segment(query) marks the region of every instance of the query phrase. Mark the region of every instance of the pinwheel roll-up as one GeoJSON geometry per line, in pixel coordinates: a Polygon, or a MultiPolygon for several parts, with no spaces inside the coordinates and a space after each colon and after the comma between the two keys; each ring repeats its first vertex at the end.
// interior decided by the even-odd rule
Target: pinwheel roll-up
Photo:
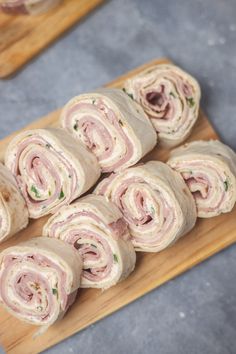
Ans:
{"type": "Polygon", "coordinates": [[[97,157],[103,172],[108,172],[120,170],[135,164],[156,145],[157,138],[154,130],[148,118],[141,107],[129,97],[121,90],[115,89],[100,89],[93,93],[83,94],[74,98],[67,103],[64,108],[61,115],[61,125],[65,128],[76,138],[83,142],[97,157]]]}
{"type": "Polygon", "coordinates": [[[50,237],[58,238],[72,245],[77,249],[83,260],[83,268],[81,280],[81,287],[89,287],[106,289],[127,277],[134,269],[136,258],[134,248],[131,241],[126,222],[125,222],[119,209],[112,203],[107,201],[104,196],[89,195],[68,206],[62,208],[50,218],[44,227],[43,234],[50,237]]]}
{"type": "Polygon", "coordinates": [[[46,12],[47,11],[53,7],[57,6],[63,0],[0,0],[0,10],[1,8],[3,12],[5,12],[9,14],[26,14],[35,15],[46,12]]]}
{"type": "Polygon", "coordinates": [[[116,174],[114,174],[103,180],[96,188],[95,193],[100,194],[105,196],[119,207],[125,219],[128,224],[134,246],[137,251],[158,252],[175,242],[179,237],[187,233],[194,226],[196,219],[196,209],[193,197],[184,182],[180,174],[174,171],[167,165],[161,162],[151,161],[146,164],[130,168],[116,174]]]}
{"type": "Polygon", "coordinates": [[[4,165],[0,163],[0,243],[4,241],[12,236],[19,231],[27,226],[28,222],[28,212],[25,201],[18,188],[15,179],[11,173],[4,165]]]}
{"type": "Polygon", "coordinates": [[[77,290],[79,288],[82,265],[81,258],[78,253],[73,248],[59,240],[42,237],[37,237],[21,244],[5,249],[0,255],[0,303],[13,315],[22,320],[32,324],[47,327],[63,316],[70,305],[74,302],[77,290]]]}
{"type": "Polygon", "coordinates": [[[71,135],[62,129],[50,128],[25,131],[17,135],[10,143],[6,151],[5,160],[6,165],[15,176],[27,204],[29,212],[30,218],[37,218],[54,212],[62,205],[71,203],[75,199],[85,192],[96,182],[100,175],[100,168],[95,156],[82,145],[75,141],[71,135]]]}
{"type": "Polygon", "coordinates": [[[234,151],[219,141],[215,140],[216,141],[196,141],[182,146],[172,151],[168,163],[172,168],[181,173],[191,192],[196,202],[198,217],[207,218],[231,211],[236,201],[236,155],[234,151]]]}
{"type": "Polygon", "coordinates": [[[151,120],[157,132],[162,144],[169,147],[178,145],[186,139],[190,133],[198,117],[200,97],[200,87],[196,80],[191,76],[176,66],[169,64],[162,64],[150,67],[136,76],[128,80],[125,84],[124,90],[130,95],[141,105],[151,120]]]}

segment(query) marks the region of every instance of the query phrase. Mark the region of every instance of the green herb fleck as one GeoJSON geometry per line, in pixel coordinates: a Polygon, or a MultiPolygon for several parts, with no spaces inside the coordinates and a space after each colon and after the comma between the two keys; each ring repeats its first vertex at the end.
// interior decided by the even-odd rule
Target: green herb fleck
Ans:
{"type": "Polygon", "coordinates": [[[224,187],[225,191],[227,191],[229,186],[229,185],[227,180],[226,180],[222,183],[224,183],[224,187]]]}
{"type": "Polygon", "coordinates": [[[47,143],[46,146],[48,149],[51,147],[51,144],[47,143]]]}
{"type": "Polygon", "coordinates": [[[40,198],[40,195],[38,191],[34,185],[31,186],[31,191],[34,193],[36,198],[40,198]]]}
{"type": "Polygon", "coordinates": [[[78,130],[78,126],[76,122],[73,127],[73,129],[77,131],[78,130]]]}
{"type": "Polygon", "coordinates": [[[150,211],[151,209],[151,214],[154,214],[155,212],[155,210],[153,206],[151,206],[150,211]]]}
{"type": "Polygon", "coordinates": [[[134,100],[133,94],[127,93],[129,97],[133,100],[134,100]]]}
{"type": "Polygon", "coordinates": [[[49,189],[48,194],[50,197],[51,195],[51,191],[49,189]]]}
{"type": "Polygon", "coordinates": [[[118,258],[116,254],[113,254],[114,261],[117,263],[118,263],[118,258]]]}
{"type": "Polygon", "coordinates": [[[122,127],[123,126],[123,122],[120,120],[119,119],[119,123],[122,127]]]}
{"type": "Polygon", "coordinates": [[[72,178],[72,176],[70,175],[67,176],[70,178],[72,178]]]}
{"type": "Polygon", "coordinates": [[[64,197],[64,193],[62,189],[61,188],[60,196],[59,194],[59,199],[62,199],[64,197]]]}
{"type": "Polygon", "coordinates": [[[170,96],[174,97],[175,98],[176,98],[175,94],[172,92],[170,92],[170,96]]]}
{"type": "Polygon", "coordinates": [[[43,307],[41,306],[37,306],[37,308],[39,311],[43,311],[43,307]]]}
{"type": "Polygon", "coordinates": [[[186,98],[187,103],[191,109],[195,104],[193,97],[189,97],[191,98],[186,98]]]}
{"type": "Polygon", "coordinates": [[[92,102],[92,104],[95,104],[95,101],[97,100],[93,99],[92,102]]]}
{"type": "Polygon", "coordinates": [[[95,248],[97,248],[97,246],[93,244],[91,245],[95,248]]]}
{"type": "Polygon", "coordinates": [[[57,296],[58,299],[58,290],[56,288],[52,288],[52,291],[53,295],[57,296]]]}
{"type": "Polygon", "coordinates": [[[123,91],[133,100],[134,100],[133,94],[127,92],[125,88],[122,88],[123,91]]]}

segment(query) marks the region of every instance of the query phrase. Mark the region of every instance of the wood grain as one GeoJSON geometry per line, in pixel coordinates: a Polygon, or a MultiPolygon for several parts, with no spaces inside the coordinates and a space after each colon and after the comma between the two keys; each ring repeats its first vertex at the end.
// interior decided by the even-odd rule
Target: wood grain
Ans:
{"type": "MultiPolygon", "coordinates": [[[[127,280],[104,292],[94,289],[83,289],[79,291],[78,299],[64,318],[49,329],[46,333],[39,337],[32,338],[36,331],[35,327],[27,325],[12,317],[4,310],[0,308],[0,341],[8,354],[27,354],[38,353],[115,311],[162,284],[185,271],[236,241],[236,207],[231,213],[208,219],[199,219],[194,230],[180,240],[173,246],[158,254],[150,254],[138,253],[137,260],[137,265],[134,272],[127,280]]],[[[41,234],[42,227],[48,217],[30,221],[28,228],[0,246],[0,250],[18,242],[41,234]]],[[[192,134],[188,140],[207,139],[216,138],[217,136],[205,115],[201,112],[198,122],[192,134]]],[[[56,124],[59,112],[57,111],[32,123],[26,128],[37,128],[56,124]]],[[[166,60],[155,60],[119,78],[106,86],[120,87],[125,79],[154,63],[166,62],[166,60]]],[[[155,159],[165,160],[168,155],[168,151],[156,147],[144,160],[155,159]]],[[[3,157],[4,149],[13,135],[0,142],[1,157],[3,157]]]]}
{"type": "Polygon", "coordinates": [[[83,17],[104,1],[105,0],[64,0],[62,4],[44,14],[36,16],[27,16],[23,15],[15,16],[0,13],[0,78],[4,78],[14,73],[57,38],[70,28],[83,17]]]}

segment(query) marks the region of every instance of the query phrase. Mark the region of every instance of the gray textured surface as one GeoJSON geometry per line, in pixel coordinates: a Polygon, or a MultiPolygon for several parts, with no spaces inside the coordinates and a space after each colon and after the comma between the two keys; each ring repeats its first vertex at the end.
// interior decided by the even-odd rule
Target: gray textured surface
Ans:
{"type": "MultiPolygon", "coordinates": [[[[0,138],[4,136],[65,103],[71,96],[99,86],[132,68],[153,58],[167,56],[193,74],[200,81],[203,95],[202,106],[224,141],[236,149],[236,115],[235,111],[236,53],[236,0],[174,0],[170,1],[154,0],[113,0],[100,8],[36,59],[13,79],[0,82],[0,138]]],[[[48,354],[60,353],[107,354],[153,354],[157,352],[161,354],[232,354],[236,353],[236,299],[235,295],[236,263],[236,246],[232,247],[214,257],[114,314],[47,351],[48,354]]]]}

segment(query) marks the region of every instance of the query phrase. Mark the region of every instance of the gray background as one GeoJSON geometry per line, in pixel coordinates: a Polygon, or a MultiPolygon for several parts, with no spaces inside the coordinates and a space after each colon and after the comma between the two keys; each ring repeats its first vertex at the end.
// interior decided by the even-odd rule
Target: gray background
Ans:
{"type": "MultiPolygon", "coordinates": [[[[156,0],[114,0],[108,2],[93,13],[33,61],[11,80],[0,81],[0,138],[62,105],[74,95],[98,87],[119,75],[151,59],[166,55],[195,76],[201,84],[203,97],[202,106],[224,141],[236,149],[236,116],[235,112],[236,92],[235,88],[236,76],[236,0],[174,0],[170,1],[156,0]]],[[[236,247],[233,246],[119,311],[47,351],[48,354],[61,353],[134,354],[175,354],[236,353],[236,299],[235,295],[236,263],[236,247]]]]}

